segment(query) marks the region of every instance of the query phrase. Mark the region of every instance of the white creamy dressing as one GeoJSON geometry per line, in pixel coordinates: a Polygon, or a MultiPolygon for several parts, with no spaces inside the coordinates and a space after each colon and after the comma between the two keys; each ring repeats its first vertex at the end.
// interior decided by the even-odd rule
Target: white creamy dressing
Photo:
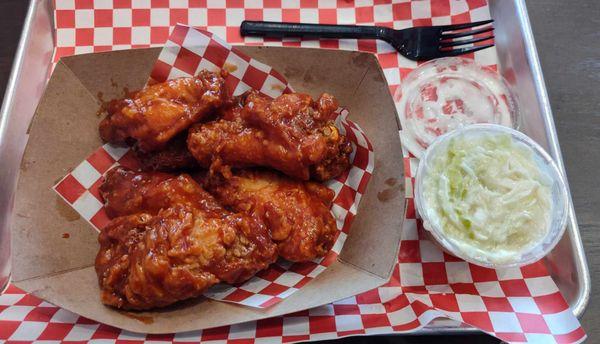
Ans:
{"type": "Polygon", "coordinates": [[[532,149],[520,143],[515,142],[509,134],[481,134],[455,137],[431,159],[429,170],[423,181],[423,196],[428,207],[429,220],[442,230],[447,238],[466,255],[476,259],[493,263],[505,263],[520,259],[522,253],[530,249],[542,240],[548,232],[552,207],[551,180],[536,163],[532,149]]]}
{"type": "Polygon", "coordinates": [[[490,123],[513,127],[515,113],[514,104],[508,90],[500,76],[492,70],[484,68],[469,60],[458,58],[436,60],[426,63],[411,73],[403,83],[401,88],[402,96],[397,106],[403,129],[403,143],[415,156],[419,157],[435,138],[445,133],[466,125],[478,123],[490,123]]]}

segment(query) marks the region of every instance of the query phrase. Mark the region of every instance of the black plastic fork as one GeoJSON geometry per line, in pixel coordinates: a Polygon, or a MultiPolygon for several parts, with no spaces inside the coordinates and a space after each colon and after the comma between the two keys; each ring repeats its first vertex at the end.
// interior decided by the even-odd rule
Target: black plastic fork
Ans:
{"type": "Polygon", "coordinates": [[[493,39],[493,26],[489,24],[494,20],[486,20],[477,22],[452,25],[416,27],[400,30],[395,30],[387,27],[371,26],[343,25],[308,24],[253,21],[243,21],[240,28],[241,36],[286,37],[337,38],[351,38],[360,39],[364,38],[384,40],[390,44],[404,56],[412,60],[428,60],[436,58],[461,55],[492,47],[493,43],[480,46],[459,47],[493,39]],[[474,38],[455,40],[457,38],[462,38],[472,36],[474,38]],[[480,35],[490,32],[486,35],[480,35]]]}

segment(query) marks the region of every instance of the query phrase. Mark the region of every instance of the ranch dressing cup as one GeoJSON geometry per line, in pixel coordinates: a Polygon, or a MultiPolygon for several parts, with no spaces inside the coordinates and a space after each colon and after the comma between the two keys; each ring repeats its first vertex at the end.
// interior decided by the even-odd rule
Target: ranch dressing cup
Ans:
{"type": "Polygon", "coordinates": [[[450,57],[432,60],[421,65],[410,73],[402,82],[395,95],[397,112],[402,126],[401,138],[404,146],[418,159],[431,143],[439,136],[470,124],[485,123],[498,124],[517,129],[519,122],[517,103],[507,84],[500,74],[490,68],[479,65],[472,60],[460,57],[450,57]]]}
{"type": "Polygon", "coordinates": [[[450,253],[471,263],[492,268],[501,268],[523,266],[539,260],[551,251],[560,239],[566,229],[568,199],[564,179],[550,156],[529,137],[513,129],[493,124],[475,124],[458,129],[436,138],[422,156],[416,175],[415,192],[416,207],[423,220],[424,227],[437,243],[450,253]]]}

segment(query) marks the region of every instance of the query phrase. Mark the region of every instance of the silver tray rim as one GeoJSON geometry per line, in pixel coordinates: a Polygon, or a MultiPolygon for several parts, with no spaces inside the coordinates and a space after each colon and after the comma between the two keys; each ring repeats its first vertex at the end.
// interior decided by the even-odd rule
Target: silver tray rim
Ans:
{"type": "MultiPolygon", "coordinates": [[[[542,112],[548,144],[549,153],[554,158],[562,173],[566,175],[550,104],[537,51],[526,7],[525,0],[512,0],[515,7],[518,21],[521,27],[521,33],[525,46],[525,54],[530,67],[538,100],[538,104],[542,112]]],[[[28,11],[6,89],[0,113],[0,154],[4,146],[6,133],[9,128],[10,115],[12,111],[19,82],[22,76],[22,72],[32,34],[32,24],[42,2],[46,1],[45,10],[52,11],[52,0],[30,0],[28,11]]],[[[577,318],[582,316],[589,301],[591,286],[589,271],[570,193],[569,190],[569,215],[567,232],[570,237],[573,257],[577,268],[578,291],[576,301],[570,304],[571,309],[577,318]]],[[[446,321],[433,320],[430,324],[416,331],[406,333],[406,335],[418,335],[475,333],[480,331],[474,328],[469,328],[448,326],[446,321]]],[[[2,175],[3,171],[0,171],[0,182],[5,183],[7,179],[11,184],[5,189],[13,192],[7,197],[0,198],[0,202],[10,202],[16,183],[16,176],[2,175]]],[[[52,13],[47,13],[52,23],[54,19],[52,13]]],[[[48,63],[48,70],[52,64],[51,57],[48,63]]],[[[489,0],[489,3],[501,0],[489,0]]],[[[52,32],[53,39],[56,36],[52,32]]],[[[1,188],[7,185],[0,185],[1,188]]]]}
{"type": "Polygon", "coordinates": [[[590,276],[576,216],[574,209],[572,198],[561,152],[550,103],[536,46],[525,2],[525,0],[513,0],[515,4],[517,12],[517,16],[522,29],[522,37],[525,43],[525,53],[531,69],[539,105],[542,111],[545,124],[546,136],[549,142],[549,153],[554,159],[567,182],[569,205],[569,215],[567,232],[570,237],[578,274],[579,293],[575,303],[569,306],[577,318],[582,316],[589,301],[590,296],[591,284],[590,276]]]}

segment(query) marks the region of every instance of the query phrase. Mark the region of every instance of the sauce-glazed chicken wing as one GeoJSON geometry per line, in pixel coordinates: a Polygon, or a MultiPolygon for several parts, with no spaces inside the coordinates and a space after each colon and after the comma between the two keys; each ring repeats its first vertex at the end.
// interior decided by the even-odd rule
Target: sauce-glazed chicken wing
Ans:
{"type": "Polygon", "coordinates": [[[147,152],[161,149],[172,138],[196,122],[206,117],[223,104],[226,98],[225,83],[224,79],[221,75],[203,70],[197,76],[189,78],[180,78],[149,86],[131,94],[130,97],[111,101],[107,109],[108,115],[100,124],[99,130],[101,138],[107,142],[121,144],[135,144],[143,151],[147,152]]]}
{"type": "Polygon", "coordinates": [[[188,147],[193,156],[198,160],[201,166],[214,168],[222,165],[234,167],[264,166],[276,169],[290,176],[304,180],[311,178],[322,180],[334,178],[350,167],[349,158],[352,148],[345,136],[340,134],[333,122],[334,112],[337,108],[337,102],[331,95],[323,94],[316,102],[307,94],[294,93],[282,95],[272,100],[252,91],[240,98],[239,106],[233,106],[223,111],[222,118],[212,122],[196,125],[189,129],[188,147]]]}
{"type": "Polygon", "coordinates": [[[324,256],[333,246],[337,232],[335,220],[330,211],[330,206],[335,193],[321,184],[296,180],[275,172],[263,170],[241,170],[235,172],[229,178],[210,177],[206,183],[207,189],[224,205],[253,216],[263,221],[270,231],[271,237],[278,245],[278,252],[281,257],[294,262],[309,261],[315,258],[324,256]]]}
{"type": "Polygon", "coordinates": [[[187,132],[184,132],[169,141],[163,149],[155,151],[147,152],[142,151],[136,146],[133,147],[133,151],[137,159],[140,163],[142,170],[147,171],[155,171],[172,172],[185,170],[186,171],[194,170],[198,168],[198,163],[188,150],[186,142],[187,136],[187,132]]]}
{"type": "Polygon", "coordinates": [[[186,242],[180,235],[184,229],[189,230],[191,213],[183,209],[170,209],[160,216],[167,221],[163,223],[157,222],[151,214],[143,213],[120,217],[113,220],[101,232],[99,237],[100,249],[96,259],[96,269],[101,290],[101,299],[104,304],[119,308],[140,310],[166,306],[175,302],[200,295],[209,287],[220,282],[217,277],[198,263],[199,259],[190,255],[178,258],[176,250],[172,250],[171,237],[175,238],[180,246],[186,242]],[[171,229],[165,228],[165,223],[174,222],[175,227],[171,229]],[[177,210],[179,210],[185,221],[177,220],[177,210]]]}
{"type": "Polygon", "coordinates": [[[163,173],[131,172],[120,167],[108,172],[106,181],[101,188],[109,216],[116,216],[99,234],[100,250],[96,259],[96,268],[102,293],[102,301],[106,304],[123,309],[146,309],[165,306],[181,300],[201,295],[207,288],[221,281],[229,283],[241,283],[268,266],[277,258],[276,247],[270,239],[267,230],[262,222],[247,215],[227,211],[188,175],[175,176],[163,173]]]}

